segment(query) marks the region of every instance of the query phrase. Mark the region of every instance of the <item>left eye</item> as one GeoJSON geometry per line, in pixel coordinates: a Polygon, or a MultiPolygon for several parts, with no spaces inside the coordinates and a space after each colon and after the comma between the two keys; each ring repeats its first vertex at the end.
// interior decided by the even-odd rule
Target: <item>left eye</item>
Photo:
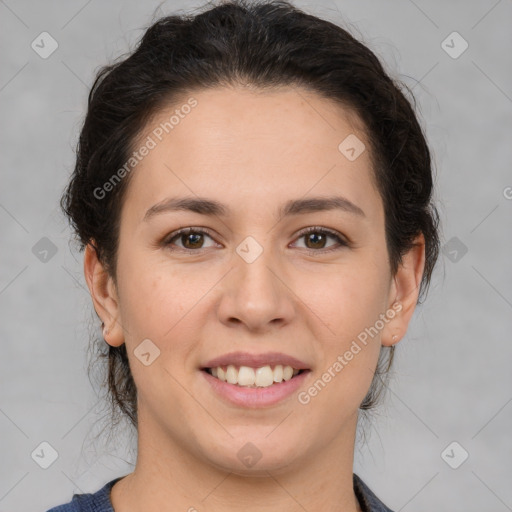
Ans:
{"type": "Polygon", "coordinates": [[[336,232],[322,228],[310,228],[306,231],[302,232],[298,238],[299,239],[305,238],[307,244],[312,244],[312,246],[306,245],[305,249],[312,250],[319,249],[319,250],[323,249],[328,251],[337,249],[340,246],[344,246],[348,245],[336,232]],[[328,237],[335,239],[339,243],[332,246],[332,245],[326,248],[325,244],[328,237]]]}
{"type": "MultiPolygon", "coordinates": [[[[324,228],[315,228],[313,227],[299,234],[297,240],[305,238],[306,246],[304,248],[312,252],[319,252],[320,250],[329,251],[348,245],[348,243],[335,232],[324,228]],[[325,245],[328,237],[334,240],[338,243],[327,247],[325,245]],[[313,244],[308,246],[307,244],[313,244]]],[[[176,232],[164,242],[165,247],[175,245],[180,249],[191,251],[205,248],[204,241],[205,236],[213,241],[214,243],[208,247],[216,246],[212,237],[206,231],[202,229],[185,228],[176,232]],[[181,246],[174,243],[175,239],[181,242],[181,246]]]]}

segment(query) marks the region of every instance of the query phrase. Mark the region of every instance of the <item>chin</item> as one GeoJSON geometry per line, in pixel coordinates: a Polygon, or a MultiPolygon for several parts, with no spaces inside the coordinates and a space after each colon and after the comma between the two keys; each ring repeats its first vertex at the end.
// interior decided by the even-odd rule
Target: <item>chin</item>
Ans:
{"type": "MultiPolygon", "coordinates": [[[[235,438],[229,445],[224,447],[217,445],[217,452],[207,457],[210,463],[219,470],[246,477],[268,477],[269,473],[276,474],[287,472],[295,464],[299,464],[298,458],[297,447],[298,443],[293,443],[289,437],[288,440],[291,446],[286,446],[281,442],[276,443],[276,439],[271,441],[258,435],[258,439],[253,441],[248,440],[244,441],[239,441],[235,438]]],[[[243,439],[249,439],[245,435],[243,439]]]]}

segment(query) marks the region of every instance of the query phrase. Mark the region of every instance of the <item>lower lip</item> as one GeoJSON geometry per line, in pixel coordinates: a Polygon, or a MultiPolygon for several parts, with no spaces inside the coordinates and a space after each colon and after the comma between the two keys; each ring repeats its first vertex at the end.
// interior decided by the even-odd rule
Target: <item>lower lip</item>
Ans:
{"type": "Polygon", "coordinates": [[[203,370],[201,372],[217,394],[218,394],[229,402],[238,406],[255,408],[274,405],[293,394],[303,383],[309,374],[309,370],[304,371],[287,381],[283,381],[279,383],[275,383],[268,387],[259,387],[251,388],[235,385],[222,381],[203,370]]]}

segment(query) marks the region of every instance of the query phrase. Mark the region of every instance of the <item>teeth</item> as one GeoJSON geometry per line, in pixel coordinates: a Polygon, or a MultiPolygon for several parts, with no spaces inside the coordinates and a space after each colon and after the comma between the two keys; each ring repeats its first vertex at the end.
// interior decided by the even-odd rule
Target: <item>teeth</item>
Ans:
{"type": "Polygon", "coordinates": [[[283,381],[287,381],[299,373],[299,369],[294,369],[290,366],[276,365],[273,370],[269,364],[256,369],[242,365],[239,369],[233,365],[228,365],[226,369],[222,367],[211,368],[210,371],[213,376],[218,378],[219,380],[244,387],[269,387],[274,383],[278,383],[283,381]]]}

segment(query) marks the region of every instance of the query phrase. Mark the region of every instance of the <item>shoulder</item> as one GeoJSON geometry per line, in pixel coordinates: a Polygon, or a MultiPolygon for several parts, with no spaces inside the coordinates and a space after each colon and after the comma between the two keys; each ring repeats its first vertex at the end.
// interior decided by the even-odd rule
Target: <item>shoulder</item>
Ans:
{"type": "Polygon", "coordinates": [[[123,477],[118,477],[104,485],[101,489],[94,493],[80,494],[74,494],[71,501],[65,504],[60,505],[50,509],[46,512],[114,512],[110,498],[110,491],[114,484],[123,477]]]}
{"type": "Polygon", "coordinates": [[[371,490],[365,483],[358,475],[354,473],[353,476],[354,487],[354,491],[356,495],[361,506],[362,512],[394,512],[386,506],[371,490]]]}
{"type": "MultiPolygon", "coordinates": [[[[104,485],[102,488],[95,493],[79,494],[74,494],[71,501],[48,510],[47,512],[114,512],[110,498],[110,493],[111,489],[116,482],[123,477],[119,477],[104,485]]],[[[353,473],[354,491],[361,505],[363,512],[394,512],[383,504],[358,475],[353,473]]]]}

